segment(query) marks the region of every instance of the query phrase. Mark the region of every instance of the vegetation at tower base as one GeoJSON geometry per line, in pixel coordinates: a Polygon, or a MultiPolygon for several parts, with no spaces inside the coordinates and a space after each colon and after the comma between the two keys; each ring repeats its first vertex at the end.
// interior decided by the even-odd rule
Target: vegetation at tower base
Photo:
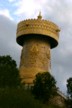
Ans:
{"type": "Polygon", "coordinates": [[[67,81],[67,91],[68,97],[67,104],[69,108],[72,108],[72,77],[70,77],[67,81]]]}
{"type": "Polygon", "coordinates": [[[51,103],[47,105],[42,103],[41,101],[34,99],[34,97],[31,93],[30,90],[26,90],[23,88],[22,87],[24,86],[19,86],[20,83],[19,80],[20,82],[19,77],[18,70],[16,66],[16,62],[9,56],[0,56],[0,108],[61,108],[57,106],[52,104],[53,103],[51,103]],[[9,78],[11,79],[8,79],[9,78]]]}
{"type": "Polygon", "coordinates": [[[16,86],[20,85],[19,70],[18,72],[17,66],[15,60],[13,60],[10,56],[6,55],[8,56],[0,56],[0,88],[3,87],[18,87],[16,86]]]}
{"type": "Polygon", "coordinates": [[[26,90],[22,87],[24,86],[18,86],[20,85],[20,81],[18,71],[16,64],[16,62],[9,56],[0,56],[0,108],[59,108],[59,106],[54,105],[51,103],[47,105],[42,103],[41,101],[34,99],[34,96],[32,95],[30,90],[26,90]]]}
{"type": "Polygon", "coordinates": [[[30,92],[31,91],[25,90],[22,88],[3,88],[5,89],[0,89],[0,108],[61,108],[59,107],[51,104],[47,105],[43,104],[39,101],[35,99],[34,98],[30,92]]]}
{"type": "Polygon", "coordinates": [[[53,96],[57,94],[57,91],[56,82],[53,76],[51,76],[49,72],[46,72],[42,73],[38,73],[36,76],[34,81],[33,82],[34,85],[32,87],[32,92],[35,97],[36,98],[40,100],[44,103],[48,102],[49,99],[53,97],[53,96]]]}

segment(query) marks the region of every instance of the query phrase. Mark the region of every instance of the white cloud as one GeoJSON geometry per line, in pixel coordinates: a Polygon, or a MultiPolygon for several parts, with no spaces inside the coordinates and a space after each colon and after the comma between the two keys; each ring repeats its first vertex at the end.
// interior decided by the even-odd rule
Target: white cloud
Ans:
{"type": "Polygon", "coordinates": [[[71,22],[72,22],[71,20],[72,18],[72,13],[71,15],[72,11],[71,13],[72,7],[72,6],[71,2],[72,4],[71,0],[68,1],[68,0],[61,1],[63,0],[60,1],[58,0],[59,1],[55,0],[19,0],[16,2],[14,2],[14,7],[15,5],[16,9],[14,12],[14,16],[15,15],[20,19],[18,20],[22,20],[28,18],[36,18],[37,14],[38,16],[39,11],[41,11],[43,16],[45,16],[46,19],[46,16],[48,20],[48,17],[51,17],[51,19],[55,19],[55,18],[59,21],[64,23],[71,22]]]}
{"type": "Polygon", "coordinates": [[[13,60],[14,58],[19,66],[19,60],[21,47],[16,43],[16,23],[3,15],[0,15],[0,55],[11,55],[9,56],[13,57],[13,60]]]}
{"type": "Polygon", "coordinates": [[[12,18],[8,9],[0,9],[0,15],[3,15],[11,20],[13,20],[13,18],[12,18]]]}
{"type": "Polygon", "coordinates": [[[8,0],[9,2],[13,2],[17,0],[8,0]]]}
{"type": "Polygon", "coordinates": [[[39,11],[43,11],[41,12],[44,13],[43,10],[45,7],[44,7],[47,1],[48,0],[19,0],[16,4],[16,1],[14,5],[17,7],[15,12],[13,13],[16,15],[20,17],[20,21],[21,19],[26,18],[36,18],[37,14],[38,16],[39,11]],[[22,18],[22,17],[23,17],[24,18],[22,18]]]}

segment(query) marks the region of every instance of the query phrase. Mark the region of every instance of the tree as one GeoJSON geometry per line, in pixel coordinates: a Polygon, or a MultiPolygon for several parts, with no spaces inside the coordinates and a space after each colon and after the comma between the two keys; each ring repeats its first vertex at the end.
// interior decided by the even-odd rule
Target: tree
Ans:
{"type": "Polygon", "coordinates": [[[71,98],[72,100],[72,78],[69,78],[67,81],[67,91],[69,98],[71,98]]]}
{"type": "Polygon", "coordinates": [[[32,93],[34,94],[35,98],[36,98],[44,102],[47,102],[50,98],[52,96],[56,94],[57,90],[56,86],[56,82],[53,76],[50,75],[49,72],[45,72],[43,73],[38,73],[35,78],[33,82],[32,93]]]}
{"type": "Polygon", "coordinates": [[[9,56],[0,56],[0,87],[4,87],[8,86],[11,87],[15,87],[19,85],[20,83],[19,72],[17,68],[17,66],[15,60],[14,60],[9,56]]]}
{"type": "Polygon", "coordinates": [[[68,97],[67,102],[66,102],[69,108],[72,108],[72,77],[70,77],[67,81],[67,91],[68,97]]]}

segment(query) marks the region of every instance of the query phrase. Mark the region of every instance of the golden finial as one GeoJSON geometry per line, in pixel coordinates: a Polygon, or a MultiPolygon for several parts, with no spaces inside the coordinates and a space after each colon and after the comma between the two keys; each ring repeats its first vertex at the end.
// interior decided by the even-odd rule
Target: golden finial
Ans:
{"type": "Polygon", "coordinates": [[[38,19],[42,19],[41,11],[40,10],[38,17],[38,19]]]}

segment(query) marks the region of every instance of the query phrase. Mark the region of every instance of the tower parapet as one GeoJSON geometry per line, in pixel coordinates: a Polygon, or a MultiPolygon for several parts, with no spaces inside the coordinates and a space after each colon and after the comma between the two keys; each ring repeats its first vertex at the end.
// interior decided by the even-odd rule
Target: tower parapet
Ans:
{"type": "Polygon", "coordinates": [[[25,37],[28,36],[29,38],[30,34],[33,35],[34,34],[39,36],[39,37],[43,36],[44,37],[42,38],[47,37],[48,41],[50,41],[51,48],[55,48],[53,47],[57,46],[59,37],[59,32],[60,30],[58,26],[52,22],[51,21],[43,20],[42,19],[38,20],[40,18],[36,19],[30,19],[22,21],[18,24],[17,31],[17,40],[18,44],[23,45],[25,40],[25,37]]]}
{"type": "Polygon", "coordinates": [[[28,83],[32,83],[33,80],[35,76],[38,72],[43,72],[50,71],[51,67],[51,60],[50,53],[50,49],[56,47],[58,45],[59,33],[60,30],[58,26],[55,24],[53,22],[42,19],[42,17],[40,13],[37,19],[30,19],[22,21],[18,24],[17,29],[17,39],[16,37],[17,43],[22,46],[23,46],[21,57],[20,70],[20,75],[22,79],[22,82],[28,83]]]}

